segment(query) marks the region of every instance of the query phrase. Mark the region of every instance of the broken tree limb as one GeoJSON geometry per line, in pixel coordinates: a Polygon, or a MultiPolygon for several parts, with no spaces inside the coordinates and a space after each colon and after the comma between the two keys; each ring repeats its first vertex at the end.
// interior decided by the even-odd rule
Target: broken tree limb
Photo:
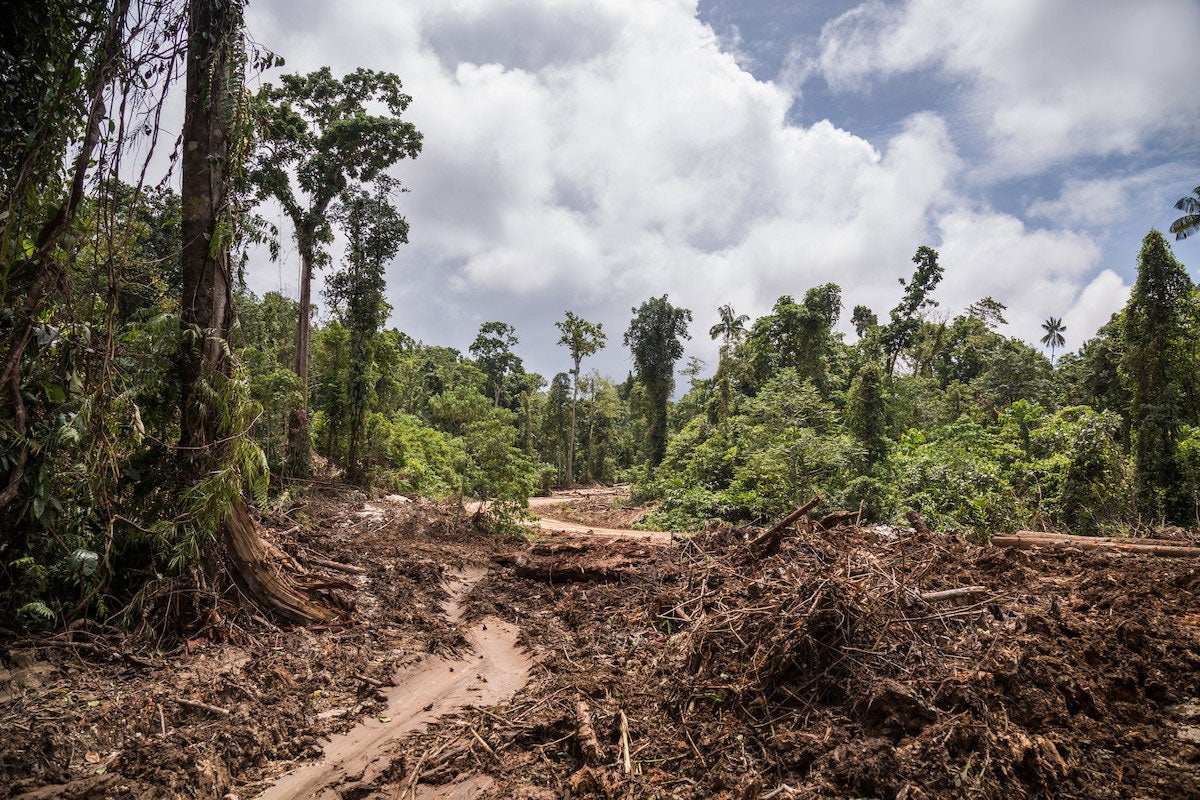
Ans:
{"type": "Polygon", "coordinates": [[[355,575],[363,575],[368,573],[367,569],[356,566],[333,561],[310,554],[303,554],[302,559],[311,564],[327,568],[332,570],[355,575]]]}
{"type": "Polygon", "coordinates": [[[808,514],[821,502],[822,498],[818,496],[805,503],[800,505],[794,510],[770,528],[751,541],[750,545],[752,549],[764,548],[764,553],[774,549],[778,544],[778,540],[784,529],[798,521],[802,517],[808,514]]]}
{"type": "Polygon", "coordinates": [[[577,729],[576,733],[579,746],[586,765],[596,765],[603,762],[603,753],[596,734],[589,705],[583,700],[578,700],[575,706],[577,729]]]}
{"type": "Polygon", "coordinates": [[[178,697],[173,697],[174,702],[187,707],[208,712],[220,716],[228,717],[232,713],[227,709],[201,702],[186,699],[178,697]]]}
{"type": "Polygon", "coordinates": [[[958,599],[964,597],[975,596],[986,592],[986,588],[982,586],[967,586],[943,590],[928,592],[924,592],[920,594],[920,600],[927,602],[934,602],[958,599]]]}
{"type": "Polygon", "coordinates": [[[1017,534],[993,536],[991,540],[992,545],[1021,549],[1031,549],[1037,547],[1057,549],[1076,548],[1092,550],[1107,550],[1142,555],[1165,557],[1200,557],[1200,547],[1175,544],[1143,543],[1135,539],[1122,539],[1075,536],[1060,534],[1049,535],[1030,532],[1018,532],[1017,534]]]}

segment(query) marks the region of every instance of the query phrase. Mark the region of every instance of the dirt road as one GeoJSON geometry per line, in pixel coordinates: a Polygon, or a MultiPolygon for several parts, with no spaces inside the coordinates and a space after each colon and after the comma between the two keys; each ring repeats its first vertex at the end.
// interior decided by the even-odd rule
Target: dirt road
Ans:
{"type": "MultiPolygon", "coordinates": [[[[517,647],[518,627],[489,616],[464,632],[470,647],[460,659],[430,657],[395,676],[395,686],[386,690],[387,710],[343,734],[333,737],[324,747],[323,758],[282,775],[270,788],[258,795],[259,800],[301,800],[305,798],[342,798],[349,792],[361,797],[379,787],[382,776],[393,765],[389,747],[402,737],[450,712],[470,706],[491,706],[505,701],[525,684],[531,663],[529,656],[517,647]]],[[[468,567],[454,575],[449,586],[450,598],[443,606],[448,620],[457,623],[461,618],[460,599],[486,574],[486,570],[468,567]]]]}
{"type": "Polygon", "coordinates": [[[581,534],[624,538],[661,544],[670,544],[673,534],[669,532],[640,530],[621,527],[611,527],[564,519],[554,516],[554,508],[564,508],[566,504],[583,505],[589,501],[601,505],[609,505],[618,494],[615,488],[604,487],[593,489],[579,489],[559,492],[547,497],[530,497],[529,510],[540,517],[536,527],[547,532],[563,534],[581,534]]]}

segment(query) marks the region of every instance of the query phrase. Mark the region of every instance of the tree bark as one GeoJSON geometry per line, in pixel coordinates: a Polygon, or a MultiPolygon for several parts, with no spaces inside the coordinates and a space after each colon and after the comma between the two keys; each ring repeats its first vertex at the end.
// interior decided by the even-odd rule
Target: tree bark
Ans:
{"type": "MultiPolygon", "coordinates": [[[[204,397],[230,377],[231,366],[226,340],[233,318],[229,223],[221,224],[230,214],[228,190],[229,130],[224,108],[231,95],[231,47],[242,26],[242,4],[225,0],[190,0],[188,7],[188,39],[181,189],[182,201],[182,251],[183,293],[180,318],[184,329],[196,335],[183,341],[180,366],[181,444],[182,478],[185,484],[199,480],[226,456],[219,411],[204,397]]],[[[329,621],[337,615],[301,592],[271,560],[242,498],[235,500],[214,539],[208,569],[223,564],[235,584],[256,606],[287,622],[329,621]]]]}
{"type": "Polygon", "coordinates": [[[576,434],[576,411],[581,360],[576,359],[574,369],[572,373],[573,379],[573,389],[570,420],[570,429],[568,443],[566,471],[566,483],[568,487],[574,486],[574,471],[573,473],[576,434]]]}
{"type": "Polygon", "coordinates": [[[300,289],[296,341],[295,371],[301,382],[301,405],[289,412],[286,469],[291,477],[308,477],[312,474],[311,442],[311,431],[308,411],[309,389],[309,364],[311,312],[311,288],[313,265],[311,237],[304,230],[297,230],[297,242],[301,257],[300,289]]]}

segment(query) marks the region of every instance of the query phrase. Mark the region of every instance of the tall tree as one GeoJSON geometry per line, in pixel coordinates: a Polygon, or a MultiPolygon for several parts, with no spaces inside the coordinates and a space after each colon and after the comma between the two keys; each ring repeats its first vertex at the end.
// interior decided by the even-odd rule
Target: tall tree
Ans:
{"type": "Polygon", "coordinates": [[[1175,454],[1179,429],[1182,423],[1180,416],[1179,353],[1185,333],[1186,306],[1192,286],[1189,276],[1172,254],[1160,231],[1152,230],[1144,239],[1138,259],[1138,273],[1124,315],[1122,374],[1132,391],[1129,413],[1132,433],[1139,511],[1154,517],[1169,513],[1178,482],[1175,454]]]}
{"type": "Polygon", "coordinates": [[[872,468],[884,460],[888,450],[887,432],[889,425],[885,399],[883,392],[881,371],[876,363],[868,362],[860,368],[851,385],[845,412],[846,425],[863,447],[867,467],[872,468]]]}
{"type": "Polygon", "coordinates": [[[474,341],[469,348],[478,366],[487,377],[489,389],[493,395],[495,408],[500,406],[501,393],[505,379],[511,373],[521,369],[522,363],[520,358],[510,349],[519,343],[514,327],[503,322],[493,321],[483,323],[474,341]]]}
{"type": "Polygon", "coordinates": [[[721,337],[723,346],[727,347],[743,338],[746,332],[746,323],[750,319],[748,315],[736,313],[730,304],[724,304],[718,310],[719,322],[711,327],[709,333],[713,341],[721,337]]]}
{"type": "Polygon", "coordinates": [[[372,388],[375,336],[386,320],[389,308],[383,297],[385,286],[385,265],[407,241],[408,223],[394,206],[390,198],[397,186],[394,180],[385,175],[376,179],[374,192],[348,191],[341,200],[337,215],[345,231],[348,244],[345,269],[329,275],[328,293],[331,303],[338,307],[349,336],[350,347],[347,384],[349,437],[346,466],[347,476],[351,482],[361,484],[365,477],[361,469],[359,454],[368,401],[372,388]]]}
{"type": "Polygon", "coordinates": [[[996,300],[989,295],[969,305],[966,310],[966,316],[981,320],[990,330],[1002,325],[1006,325],[1007,321],[1004,315],[1007,310],[1006,304],[996,300]]]}
{"type": "Polygon", "coordinates": [[[241,441],[240,431],[231,431],[231,360],[227,337],[233,318],[231,262],[229,256],[233,230],[233,207],[230,194],[231,110],[240,99],[242,83],[233,79],[240,67],[242,4],[227,0],[190,0],[188,7],[188,41],[181,173],[182,205],[182,281],[181,324],[184,332],[180,365],[180,456],[185,498],[193,497],[193,534],[207,544],[210,565],[224,562],[243,594],[283,620],[303,622],[333,619],[334,613],[303,594],[277,570],[268,567],[267,548],[259,536],[240,493],[240,480],[222,480],[237,473],[232,448],[241,441]]]}
{"type": "Polygon", "coordinates": [[[747,333],[746,324],[750,319],[748,315],[736,313],[730,304],[724,304],[718,310],[719,322],[710,328],[709,335],[714,340],[722,338],[717,369],[714,377],[716,389],[711,406],[711,413],[715,421],[724,420],[728,415],[732,401],[732,389],[730,361],[732,348],[738,343],[743,340],[747,333]]]}
{"type": "Polygon", "coordinates": [[[591,323],[579,317],[570,311],[566,311],[564,319],[555,323],[561,333],[558,345],[567,347],[571,355],[573,366],[571,371],[572,385],[569,432],[567,447],[566,470],[566,482],[569,487],[574,484],[574,461],[576,437],[577,408],[580,380],[580,371],[582,359],[595,353],[604,347],[606,336],[602,329],[602,323],[591,323]]]}
{"type": "Polygon", "coordinates": [[[645,301],[640,307],[631,309],[634,316],[624,336],[624,342],[631,350],[638,379],[646,389],[649,405],[648,447],[650,464],[655,467],[661,462],[666,452],[667,430],[667,404],[674,385],[673,366],[684,354],[682,340],[690,338],[687,328],[692,319],[691,310],[675,307],[669,301],[667,295],[645,301]]]}
{"type": "Polygon", "coordinates": [[[1053,366],[1055,359],[1055,353],[1057,349],[1065,345],[1065,339],[1062,334],[1066,331],[1066,326],[1062,324],[1062,318],[1051,317],[1041,324],[1045,334],[1040,340],[1043,345],[1049,347],[1051,363],[1053,366]]]}
{"type": "Polygon", "coordinates": [[[898,358],[913,341],[922,324],[921,312],[928,307],[938,305],[930,296],[942,279],[943,269],[938,262],[938,252],[927,246],[920,246],[912,259],[917,266],[910,280],[899,279],[899,284],[905,288],[905,292],[899,304],[890,311],[890,322],[881,329],[881,342],[885,358],[885,369],[889,378],[893,375],[898,358]]]}
{"type": "Polygon", "coordinates": [[[259,147],[246,175],[259,200],[276,199],[291,222],[300,259],[300,316],[297,327],[296,370],[303,388],[304,402],[289,417],[289,470],[301,476],[309,472],[311,445],[308,416],[308,373],[312,270],[328,261],[324,248],[332,239],[329,211],[336,198],[356,184],[370,183],[404,157],[415,158],[421,150],[422,137],[413,124],[400,118],[411,101],[396,75],[361,68],[338,79],[326,67],[306,75],[283,75],[279,86],[267,84],[259,92],[254,103],[259,125],[259,147]],[[376,107],[387,109],[385,114],[370,113],[376,107]]]}
{"type": "Polygon", "coordinates": [[[802,302],[798,303],[789,295],[781,296],[772,308],[772,312],[756,321],[750,334],[749,341],[755,373],[760,384],[764,383],[780,370],[789,367],[795,368],[803,378],[811,380],[818,389],[825,389],[825,375],[835,339],[833,328],[841,314],[841,290],[837,284],[829,283],[808,289],[802,302]]]}
{"type": "Polygon", "coordinates": [[[1177,200],[1174,207],[1178,210],[1185,212],[1184,215],[1174,221],[1169,228],[1170,232],[1174,234],[1177,240],[1184,240],[1200,230],[1200,187],[1196,187],[1192,193],[1197,197],[1185,196],[1177,200]]]}

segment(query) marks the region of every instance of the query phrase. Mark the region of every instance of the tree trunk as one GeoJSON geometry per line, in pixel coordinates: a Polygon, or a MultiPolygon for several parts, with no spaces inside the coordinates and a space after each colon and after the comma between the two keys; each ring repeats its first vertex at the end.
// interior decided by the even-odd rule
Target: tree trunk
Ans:
{"type": "Polygon", "coordinates": [[[577,402],[580,367],[580,360],[576,360],[573,372],[573,389],[570,420],[570,427],[568,443],[566,471],[566,483],[569,488],[574,485],[574,474],[573,470],[576,433],[576,406],[577,402]]]}
{"type": "Polygon", "coordinates": [[[308,412],[309,388],[309,364],[311,312],[311,288],[313,263],[311,238],[306,231],[297,230],[297,242],[301,257],[300,290],[296,339],[296,354],[294,367],[301,384],[301,405],[289,412],[286,467],[288,475],[295,477],[309,477],[312,471],[310,422],[308,412]]]}
{"type": "Polygon", "coordinates": [[[667,404],[670,392],[670,384],[654,384],[646,387],[650,407],[648,415],[649,429],[646,433],[649,447],[649,463],[651,467],[657,467],[662,461],[665,456],[667,440],[667,404]]]}
{"type": "MultiPolygon", "coordinates": [[[[224,109],[231,92],[231,47],[241,28],[241,4],[215,0],[190,0],[182,168],[182,253],[183,293],[180,316],[185,330],[199,333],[193,338],[185,338],[181,354],[180,379],[182,476],[185,482],[195,482],[228,456],[223,445],[220,414],[202,399],[229,377],[231,366],[225,341],[233,318],[229,222],[228,185],[229,134],[224,109]]],[[[214,539],[215,547],[208,560],[210,570],[223,563],[236,585],[260,608],[288,622],[330,621],[336,614],[303,594],[268,558],[267,546],[261,539],[241,497],[234,502],[214,539]]]]}

